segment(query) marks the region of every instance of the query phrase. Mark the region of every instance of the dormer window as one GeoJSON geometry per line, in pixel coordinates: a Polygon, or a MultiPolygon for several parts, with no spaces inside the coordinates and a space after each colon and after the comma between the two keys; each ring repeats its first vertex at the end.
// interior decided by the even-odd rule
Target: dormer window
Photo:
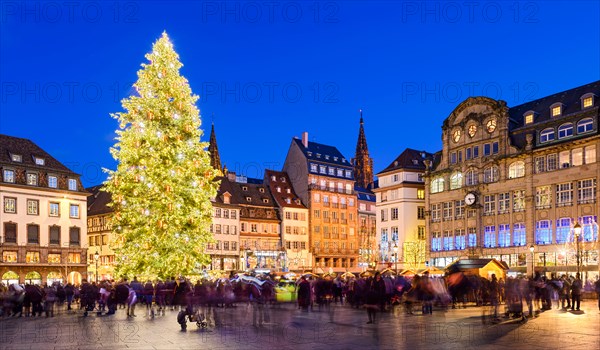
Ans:
{"type": "Polygon", "coordinates": [[[275,182],[276,180],[277,182],[276,177],[274,174],[272,177],[271,175],[271,180],[275,182]]]}
{"type": "Polygon", "coordinates": [[[45,159],[43,158],[38,157],[34,156],[33,157],[34,161],[36,165],[43,166],[45,165],[45,159]]]}
{"type": "Polygon", "coordinates": [[[286,198],[285,200],[287,204],[291,204],[291,199],[290,198],[286,198]]]}
{"type": "Polygon", "coordinates": [[[588,94],[584,94],[581,98],[582,109],[593,107],[594,103],[594,99],[595,95],[592,93],[586,93],[588,94]]]}
{"type": "Polygon", "coordinates": [[[251,202],[252,198],[251,200],[251,197],[246,197],[246,201],[249,202],[251,202]]]}
{"type": "Polygon", "coordinates": [[[329,155],[325,155],[325,159],[328,160],[330,159],[330,156],[329,155]]]}
{"type": "Polygon", "coordinates": [[[242,190],[245,191],[249,190],[248,189],[248,187],[246,186],[242,186],[242,190]]]}
{"type": "Polygon", "coordinates": [[[300,199],[296,199],[295,202],[297,205],[301,205],[301,203],[300,199]]]}
{"type": "Polygon", "coordinates": [[[563,104],[559,102],[554,104],[553,104],[550,106],[551,114],[552,117],[560,116],[562,114],[563,104]]]}
{"type": "Polygon", "coordinates": [[[346,159],[344,158],[342,158],[342,163],[345,163],[346,161],[346,159]]]}
{"type": "Polygon", "coordinates": [[[259,192],[262,193],[266,192],[265,191],[264,188],[259,188],[259,192]]]}
{"type": "Polygon", "coordinates": [[[419,163],[419,161],[417,160],[413,160],[413,164],[416,165],[420,164],[419,163]]]}
{"type": "Polygon", "coordinates": [[[316,155],[317,158],[320,158],[321,156],[320,152],[319,154],[318,152],[316,155]]]}
{"type": "Polygon", "coordinates": [[[531,124],[534,122],[535,118],[535,112],[533,111],[528,111],[524,113],[524,124],[526,125],[531,124]]]}
{"type": "Polygon", "coordinates": [[[334,161],[336,161],[337,162],[339,158],[338,157],[334,157],[334,161]]]}
{"type": "Polygon", "coordinates": [[[269,203],[269,200],[265,198],[264,200],[263,198],[263,203],[269,203]]]}
{"type": "Polygon", "coordinates": [[[291,189],[287,188],[286,191],[289,195],[291,193],[291,189]]]}
{"type": "Polygon", "coordinates": [[[68,189],[72,191],[76,191],[77,189],[77,180],[75,179],[69,179],[68,182],[68,189]]]}
{"type": "Polygon", "coordinates": [[[280,180],[281,182],[285,183],[286,182],[286,178],[285,177],[281,177],[280,180]]]}
{"type": "Polygon", "coordinates": [[[21,163],[22,161],[22,155],[18,154],[11,154],[11,159],[13,162],[17,162],[21,163]]]}
{"type": "Polygon", "coordinates": [[[278,193],[281,193],[281,188],[279,187],[277,187],[276,190],[278,193]]]}
{"type": "Polygon", "coordinates": [[[51,175],[49,175],[48,178],[48,187],[53,188],[58,188],[58,180],[57,176],[51,175]]]}
{"type": "Polygon", "coordinates": [[[307,154],[307,156],[311,157],[312,156],[312,152],[308,151],[307,154]]]}
{"type": "Polygon", "coordinates": [[[26,177],[27,183],[27,185],[36,186],[37,186],[38,182],[38,174],[34,173],[27,173],[26,177]]]}

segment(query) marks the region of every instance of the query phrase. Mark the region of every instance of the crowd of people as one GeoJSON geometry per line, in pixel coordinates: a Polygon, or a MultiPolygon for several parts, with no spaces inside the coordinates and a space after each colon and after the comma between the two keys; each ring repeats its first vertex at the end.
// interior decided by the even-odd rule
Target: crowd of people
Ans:
{"type": "MultiPolygon", "coordinates": [[[[319,276],[310,274],[301,276],[297,281],[295,291],[298,308],[306,312],[331,308],[336,303],[358,309],[366,309],[368,324],[377,323],[377,313],[393,310],[401,310],[410,315],[417,312],[416,306],[420,306],[420,314],[431,315],[435,307],[448,308],[466,307],[468,303],[477,306],[491,306],[495,317],[500,317],[499,304],[506,304],[506,317],[513,313],[517,316],[526,317],[524,307],[528,308],[527,317],[534,317],[537,313],[555,308],[576,311],[580,310],[581,297],[586,287],[579,276],[552,275],[548,278],[538,273],[533,277],[510,277],[505,280],[492,275],[489,279],[476,275],[469,275],[459,271],[451,271],[442,277],[431,277],[428,272],[410,277],[376,274],[366,277],[325,275],[319,276]]],[[[213,280],[199,279],[195,283],[183,278],[140,282],[136,277],[130,281],[125,278],[119,281],[103,281],[97,284],[83,280],[81,285],[55,283],[40,285],[35,284],[0,286],[0,316],[33,317],[37,316],[54,317],[57,309],[80,310],[86,318],[92,311],[99,315],[113,315],[120,309],[124,309],[128,318],[137,317],[139,312],[148,317],[163,316],[168,309],[181,311],[178,319],[180,323],[195,319],[210,325],[218,325],[214,311],[217,307],[226,308],[241,304],[250,306],[253,311],[252,321],[254,326],[261,326],[270,320],[269,308],[276,303],[277,283],[275,276],[235,276],[213,280]]],[[[600,311],[600,279],[588,287],[597,293],[600,311]]]]}

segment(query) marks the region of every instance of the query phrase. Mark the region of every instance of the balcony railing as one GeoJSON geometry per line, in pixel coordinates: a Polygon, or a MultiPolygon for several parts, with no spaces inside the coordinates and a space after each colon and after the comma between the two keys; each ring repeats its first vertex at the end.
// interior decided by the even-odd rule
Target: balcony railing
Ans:
{"type": "Polygon", "coordinates": [[[353,194],[355,193],[353,189],[335,188],[333,187],[323,186],[316,184],[309,184],[309,189],[312,190],[329,191],[327,192],[346,194],[353,194]]]}
{"type": "Polygon", "coordinates": [[[331,206],[333,208],[339,208],[339,204],[337,203],[332,203],[331,206]]]}

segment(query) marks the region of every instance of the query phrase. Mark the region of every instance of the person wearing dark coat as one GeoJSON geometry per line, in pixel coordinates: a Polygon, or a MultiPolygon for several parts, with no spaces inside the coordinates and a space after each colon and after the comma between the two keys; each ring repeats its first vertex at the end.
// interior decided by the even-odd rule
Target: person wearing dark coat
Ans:
{"type": "Polygon", "coordinates": [[[80,294],[81,296],[81,305],[84,310],[84,317],[88,317],[88,312],[94,310],[95,304],[97,298],[98,292],[97,288],[93,285],[88,283],[86,279],[83,279],[82,282],[80,294]]]}
{"type": "Polygon", "coordinates": [[[64,290],[67,303],[67,310],[71,310],[71,303],[72,303],[75,291],[74,290],[74,286],[70,283],[69,283],[65,286],[64,290]]]}
{"type": "Polygon", "coordinates": [[[385,284],[379,272],[377,272],[374,277],[368,282],[368,286],[367,291],[365,297],[365,306],[367,310],[368,320],[367,324],[374,324],[376,321],[376,314],[378,309],[381,309],[384,299],[386,291],[385,284]]]}
{"type": "Polygon", "coordinates": [[[298,305],[302,310],[307,311],[311,301],[311,287],[305,276],[302,276],[300,284],[299,282],[297,298],[298,302],[298,305]]]}
{"type": "Polygon", "coordinates": [[[117,304],[121,307],[124,308],[128,298],[129,294],[129,290],[127,280],[127,278],[124,278],[121,282],[116,285],[115,290],[115,296],[117,304]]]}

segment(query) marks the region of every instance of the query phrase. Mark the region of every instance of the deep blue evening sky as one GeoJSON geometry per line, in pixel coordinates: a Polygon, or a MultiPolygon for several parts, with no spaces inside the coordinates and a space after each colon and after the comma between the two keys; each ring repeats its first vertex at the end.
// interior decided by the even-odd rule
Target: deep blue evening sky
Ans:
{"type": "Polygon", "coordinates": [[[511,106],[600,79],[600,6],[598,1],[499,1],[447,2],[397,1],[227,1],[167,1],[45,2],[2,1],[0,11],[0,78],[1,84],[0,133],[31,139],[82,176],[85,186],[97,184],[105,178],[98,168],[116,166],[109,153],[117,123],[108,114],[121,110],[120,100],[127,96],[145,55],[164,29],[168,32],[184,65],[181,73],[187,77],[195,93],[202,96],[198,103],[207,141],[213,112],[222,161],[231,169],[253,177],[262,176],[263,167],[281,168],[292,137],[308,130],[311,140],[337,146],[347,158],[353,157],[358,131],[358,109],[363,108],[368,143],[377,171],[384,169],[405,147],[435,151],[441,149],[441,124],[457,104],[471,95],[485,95],[506,100],[511,106]]]}

